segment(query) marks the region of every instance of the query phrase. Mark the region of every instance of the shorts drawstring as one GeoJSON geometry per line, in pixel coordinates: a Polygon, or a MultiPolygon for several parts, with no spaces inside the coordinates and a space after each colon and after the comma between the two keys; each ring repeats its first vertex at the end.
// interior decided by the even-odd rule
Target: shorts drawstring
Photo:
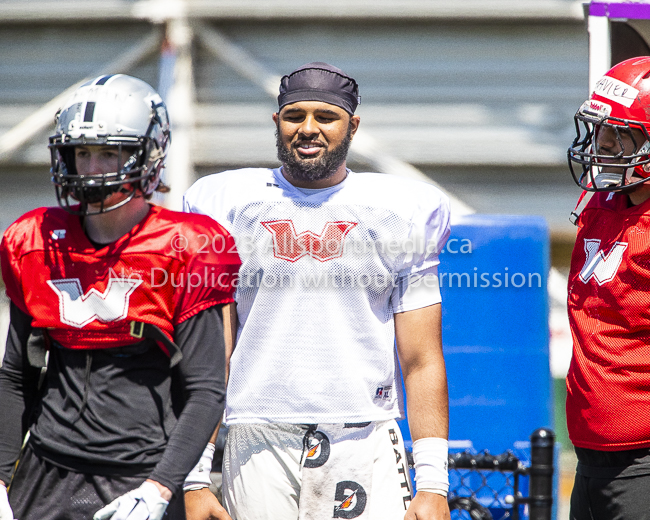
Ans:
{"type": "Polygon", "coordinates": [[[309,424],[306,432],[303,438],[303,449],[300,461],[301,466],[305,457],[305,453],[308,453],[309,449],[309,441],[310,437],[314,434],[317,428],[318,424],[309,424]]]}
{"type": "Polygon", "coordinates": [[[92,363],[92,352],[87,350],[86,357],[86,364],[84,378],[84,386],[82,403],[77,416],[74,420],[73,423],[80,419],[83,413],[87,407],[90,382],[91,371],[92,363]]]}

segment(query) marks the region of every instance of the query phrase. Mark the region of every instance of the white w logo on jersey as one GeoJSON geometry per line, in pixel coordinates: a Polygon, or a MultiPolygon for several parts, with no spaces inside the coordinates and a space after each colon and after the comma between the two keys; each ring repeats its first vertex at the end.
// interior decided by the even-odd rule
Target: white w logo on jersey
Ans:
{"type": "Polygon", "coordinates": [[[77,328],[81,328],[96,319],[102,322],[118,321],[127,317],[130,296],[137,287],[141,284],[143,280],[110,278],[106,290],[102,293],[92,287],[87,293],[83,294],[79,278],[47,281],[48,285],[57,293],[59,300],[60,322],[77,328]]]}
{"type": "Polygon", "coordinates": [[[598,239],[585,239],[584,247],[587,257],[584,265],[579,275],[581,280],[586,283],[593,277],[600,286],[614,278],[623,258],[623,254],[628,247],[628,243],[624,242],[616,242],[606,256],[599,248],[601,241],[598,239]]]}

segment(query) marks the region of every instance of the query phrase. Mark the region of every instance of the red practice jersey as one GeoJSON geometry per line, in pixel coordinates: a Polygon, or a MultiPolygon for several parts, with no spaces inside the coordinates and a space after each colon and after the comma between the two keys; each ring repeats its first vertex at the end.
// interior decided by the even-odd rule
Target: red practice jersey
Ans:
{"type": "Polygon", "coordinates": [[[27,213],[8,228],[0,246],[2,273],[8,295],[14,304],[33,317],[32,327],[46,328],[51,338],[68,348],[85,349],[109,348],[128,345],[142,340],[131,335],[131,321],[155,324],[172,340],[175,326],[212,305],[233,302],[233,280],[241,264],[233,240],[227,232],[213,220],[202,215],[173,212],[153,205],[147,216],[130,232],[113,243],[98,249],[93,246],[82,229],[80,219],[59,208],[40,208],[27,213]]]}
{"type": "Polygon", "coordinates": [[[628,198],[625,194],[595,193],[578,219],[579,230],[572,256],[569,284],[568,307],[574,346],[573,356],[567,378],[567,422],[571,441],[578,447],[608,451],[650,447],[650,201],[628,208],[628,198]]]}

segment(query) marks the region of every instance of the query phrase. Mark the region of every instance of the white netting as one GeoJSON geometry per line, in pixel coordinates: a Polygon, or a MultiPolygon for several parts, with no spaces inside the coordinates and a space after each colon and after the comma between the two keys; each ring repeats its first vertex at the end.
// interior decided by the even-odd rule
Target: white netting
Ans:
{"type": "Polygon", "coordinates": [[[185,201],[190,209],[211,215],[227,227],[235,238],[243,263],[236,297],[240,324],[238,343],[232,358],[227,407],[227,423],[268,421],[297,423],[346,422],[389,419],[398,416],[397,385],[395,380],[393,307],[391,301],[397,278],[436,264],[439,247],[447,230],[448,210],[443,196],[434,187],[377,174],[351,174],[339,189],[324,195],[305,195],[286,182],[276,170],[243,170],[206,177],[189,191],[185,201]]]}

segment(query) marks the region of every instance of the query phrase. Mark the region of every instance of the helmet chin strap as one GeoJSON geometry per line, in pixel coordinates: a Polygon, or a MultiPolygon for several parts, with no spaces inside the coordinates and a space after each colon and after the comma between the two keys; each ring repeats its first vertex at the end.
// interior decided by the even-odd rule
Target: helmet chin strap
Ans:
{"type": "MultiPolygon", "coordinates": [[[[645,178],[650,177],[650,162],[642,165],[636,165],[633,163],[631,163],[630,167],[625,170],[625,180],[626,184],[630,184],[634,181],[633,177],[636,172],[637,177],[645,178]]],[[[647,152],[650,156],[650,141],[646,141],[639,149],[639,153],[647,152]]]]}
{"type": "Polygon", "coordinates": [[[589,182],[594,186],[601,189],[609,187],[616,187],[614,188],[622,187],[626,173],[629,168],[624,171],[610,172],[603,172],[603,166],[599,165],[595,165],[591,166],[592,178],[589,182]]]}
{"type": "Polygon", "coordinates": [[[625,185],[630,184],[634,182],[633,177],[635,173],[635,171],[637,167],[634,166],[626,168],[625,173],[625,185]]]}
{"type": "Polygon", "coordinates": [[[88,212],[88,207],[89,205],[87,201],[79,201],[81,205],[82,213],[85,217],[108,213],[125,205],[135,198],[139,197],[137,188],[130,183],[129,186],[133,189],[128,189],[124,186],[120,187],[120,189],[113,193],[108,195],[105,199],[102,200],[99,211],[88,212]],[[124,193],[128,196],[119,202],[110,206],[105,205],[106,200],[115,193],[124,193]]]}

